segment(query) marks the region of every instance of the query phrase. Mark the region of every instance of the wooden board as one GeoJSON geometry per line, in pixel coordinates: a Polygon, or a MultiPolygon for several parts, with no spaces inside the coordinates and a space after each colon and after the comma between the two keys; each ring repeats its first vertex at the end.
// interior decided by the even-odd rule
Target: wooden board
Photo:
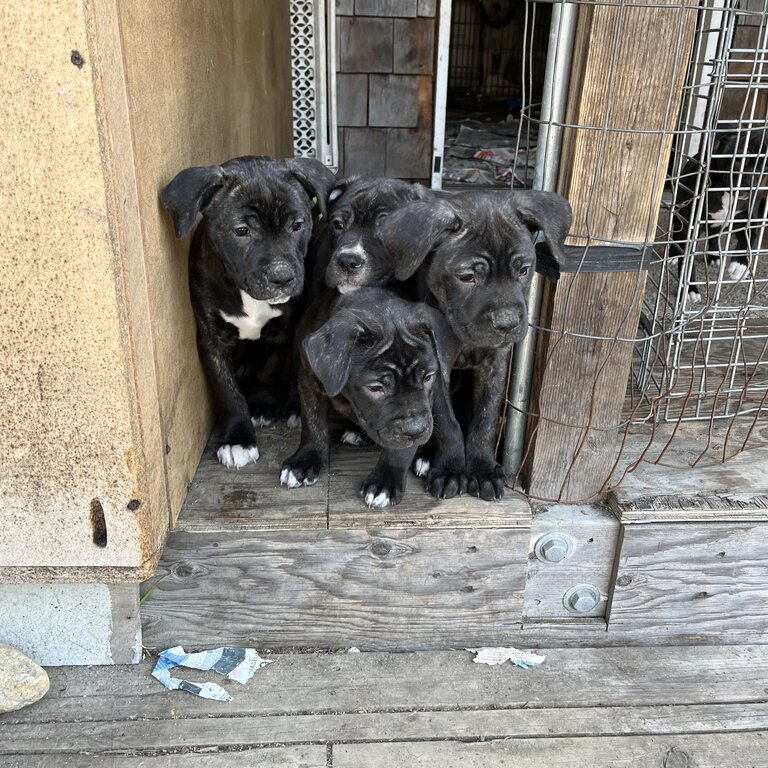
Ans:
{"type": "Polygon", "coordinates": [[[747,450],[720,464],[714,464],[705,460],[702,466],[681,469],[664,465],[644,464],[624,478],[620,486],[608,495],[611,508],[624,524],[671,521],[768,520],[768,447],[747,450]]]}
{"type": "Polygon", "coordinates": [[[765,534],[765,525],[758,523],[712,523],[693,525],[650,524],[624,527],[614,591],[610,605],[609,628],[624,626],[654,634],[680,634],[706,636],[711,638],[728,637],[733,629],[758,633],[768,632],[768,539],[765,534]]]}
{"type": "Polygon", "coordinates": [[[531,527],[531,509],[526,497],[507,489],[504,498],[498,503],[486,502],[468,495],[448,500],[439,500],[424,492],[423,480],[409,472],[404,500],[400,505],[383,509],[368,509],[359,496],[360,485],[375,466],[379,453],[378,449],[364,449],[334,443],[331,448],[329,523],[330,528],[360,528],[364,527],[387,528],[476,528],[531,527]]]}
{"type": "Polygon", "coordinates": [[[203,534],[226,531],[243,532],[258,530],[327,528],[328,484],[326,477],[313,486],[291,489],[280,486],[279,478],[282,462],[297,448],[300,430],[288,428],[283,424],[257,429],[257,443],[260,453],[259,461],[238,470],[226,469],[215,456],[216,436],[212,436],[204,452],[177,522],[177,531],[203,534]]]}
{"type": "Polygon", "coordinates": [[[686,768],[694,766],[698,768],[752,768],[768,765],[763,758],[768,739],[768,733],[722,735],[718,734],[680,737],[633,737],[526,740],[511,739],[486,743],[463,744],[454,742],[417,745],[398,743],[371,745],[342,745],[334,749],[334,768],[389,768],[393,766],[433,766],[443,768],[499,768],[513,765],[517,768],[539,768],[552,765],[561,768],[617,768],[686,768]]]}
{"type": "Polygon", "coordinates": [[[333,530],[329,531],[225,532],[203,536],[180,531],[170,537],[154,581],[155,589],[142,606],[143,642],[149,648],[257,643],[271,647],[310,647],[408,650],[452,647],[469,643],[500,643],[509,629],[520,625],[529,537],[528,528],[470,530],[333,530]]]}
{"type": "Polygon", "coordinates": [[[303,745],[299,746],[255,748],[244,751],[227,751],[209,750],[202,754],[185,752],[173,754],[130,756],[124,754],[114,755],[88,755],[38,754],[27,756],[14,756],[6,758],[5,768],[328,768],[326,747],[321,745],[303,745]]]}
{"type": "Polygon", "coordinates": [[[584,618],[605,616],[607,601],[610,590],[619,533],[619,522],[607,509],[594,506],[556,505],[535,513],[531,529],[531,549],[529,557],[524,607],[524,621],[535,619],[563,619],[582,622],[584,618]],[[578,615],[568,612],[563,603],[564,595],[573,585],[590,583],[599,589],[602,598],[593,611],[578,615]],[[535,554],[535,544],[540,537],[550,533],[561,533],[567,535],[573,544],[572,552],[564,560],[554,563],[540,561],[535,554]]]}
{"type": "MultiPolygon", "coordinates": [[[[754,760],[754,739],[768,730],[768,705],[765,701],[765,682],[757,672],[768,664],[768,646],[685,648],[547,650],[544,664],[526,671],[510,665],[496,667],[474,664],[469,652],[321,654],[278,654],[244,686],[224,682],[235,698],[224,704],[165,689],[150,676],[152,659],[134,667],[52,668],[50,693],[33,706],[3,715],[0,742],[2,765],[23,768],[40,765],[88,768],[92,765],[175,768],[174,757],[184,753],[191,766],[249,765],[326,766],[350,765],[354,754],[358,765],[565,765],[614,766],[620,764],[665,768],[717,765],[704,752],[721,759],[721,765],[740,766],[740,753],[754,760]],[[520,762],[535,755],[540,762],[520,762]]],[[[216,676],[185,669],[187,679],[200,680],[216,676]]]]}

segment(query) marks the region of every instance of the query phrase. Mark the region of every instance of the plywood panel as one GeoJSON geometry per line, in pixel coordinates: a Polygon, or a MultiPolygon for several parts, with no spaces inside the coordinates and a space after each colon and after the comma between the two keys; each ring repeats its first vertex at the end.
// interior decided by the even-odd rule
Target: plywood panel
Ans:
{"type": "MultiPolygon", "coordinates": [[[[0,382],[4,412],[0,438],[0,579],[51,579],[46,567],[55,569],[57,578],[66,579],[70,569],[99,568],[102,579],[139,579],[155,550],[154,538],[143,535],[151,526],[153,508],[147,487],[158,485],[145,475],[142,430],[137,420],[136,360],[146,357],[145,350],[132,350],[128,334],[134,320],[141,327],[141,309],[131,318],[124,288],[123,240],[119,218],[131,205],[129,190],[125,210],[115,205],[114,153],[105,129],[104,67],[89,8],[79,0],[58,0],[43,4],[30,3],[2,4],[0,25],[6,33],[0,87],[6,130],[1,142],[0,225],[0,382]],[[99,536],[91,522],[104,514],[99,536]]],[[[94,570],[80,571],[81,580],[94,579],[94,570]]],[[[148,414],[147,435],[151,435],[152,415],[148,414]]]]}
{"type": "Polygon", "coordinates": [[[158,191],[179,171],[188,166],[214,164],[242,154],[292,155],[289,5],[278,0],[239,0],[229,3],[174,0],[146,4],[118,1],[144,248],[145,263],[171,514],[178,512],[211,427],[211,411],[195,345],[195,333],[187,286],[187,240],[177,242],[158,203],[158,191]]]}

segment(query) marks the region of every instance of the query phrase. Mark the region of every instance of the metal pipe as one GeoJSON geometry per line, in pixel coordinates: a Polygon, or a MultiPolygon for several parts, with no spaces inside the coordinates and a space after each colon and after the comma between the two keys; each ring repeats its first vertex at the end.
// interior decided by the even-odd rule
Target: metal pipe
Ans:
{"type": "MultiPolygon", "coordinates": [[[[578,7],[576,3],[558,2],[553,4],[543,91],[539,133],[537,144],[538,151],[533,183],[533,189],[554,191],[557,179],[562,139],[562,125],[565,115],[578,7]]],[[[525,434],[537,335],[534,325],[538,322],[543,290],[543,278],[536,272],[532,281],[528,312],[529,329],[526,338],[514,348],[512,377],[508,394],[509,404],[507,412],[504,446],[504,469],[508,477],[513,478],[521,467],[525,443],[525,434]]]]}

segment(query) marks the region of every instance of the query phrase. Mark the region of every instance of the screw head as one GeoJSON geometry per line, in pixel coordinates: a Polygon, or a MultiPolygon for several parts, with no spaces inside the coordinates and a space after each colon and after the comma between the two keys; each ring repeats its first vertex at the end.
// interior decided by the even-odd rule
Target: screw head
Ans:
{"type": "Polygon", "coordinates": [[[552,532],[543,535],[537,540],[534,549],[535,554],[538,559],[544,562],[553,563],[558,563],[567,558],[573,549],[573,544],[571,538],[565,534],[556,532],[552,532]]]}
{"type": "Polygon", "coordinates": [[[570,611],[576,613],[587,613],[595,609],[599,603],[601,595],[599,589],[593,585],[587,584],[580,584],[570,588],[565,594],[563,598],[563,605],[570,611]]]}

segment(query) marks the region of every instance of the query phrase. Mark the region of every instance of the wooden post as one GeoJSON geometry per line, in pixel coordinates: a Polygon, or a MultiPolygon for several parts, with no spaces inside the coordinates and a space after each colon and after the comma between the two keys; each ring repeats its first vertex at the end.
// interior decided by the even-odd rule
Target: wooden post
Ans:
{"type": "MultiPolygon", "coordinates": [[[[577,25],[567,120],[563,145],[558,191],[570,200],[574,213],[571,244],[642,244],[653,238],[674,127],[677,120],[686,68],[690,55],[697,9],[689,0],[668,0],[667,4],[581,6],[577,25]]],[[[630,368],[646,276],[645,272],[563,274],[554,292],[545,297],[541,326],[550,330],[541,334],[531,408],[534,415],[528,439],[528,486],[533,498],[576,502],[597,497],[607,482],[615,456],[622,409],[630,368]]]]}

